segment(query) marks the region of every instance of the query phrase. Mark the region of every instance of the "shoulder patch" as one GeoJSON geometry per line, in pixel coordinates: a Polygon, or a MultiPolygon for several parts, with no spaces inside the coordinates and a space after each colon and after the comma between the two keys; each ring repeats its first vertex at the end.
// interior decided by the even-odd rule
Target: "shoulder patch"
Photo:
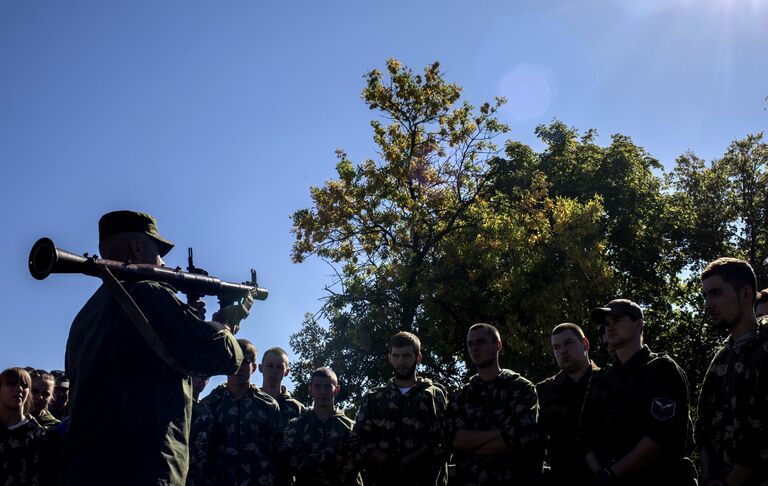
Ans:
{"type": "Polygon", "coordinates": [[[651,405],[651,415],[659,421],[663,421],[671,419],[675,416],[676,410],[676,402],[666,398],[653,398],[651,405]]]}

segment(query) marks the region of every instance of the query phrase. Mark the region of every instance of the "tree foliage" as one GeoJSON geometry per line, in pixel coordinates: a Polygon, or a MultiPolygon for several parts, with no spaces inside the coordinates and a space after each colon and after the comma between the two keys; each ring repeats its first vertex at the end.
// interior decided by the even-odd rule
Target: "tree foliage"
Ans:
{"type": "Polygon", "coordinates": [[[316,315],[307,315],[300,331],[290,338],[298,359],[294,369],[300,397],[307,373],[316,366],[330,365],[338,372],[349,399],[392,375],[385,357],[389,338],[400,329],[415,332],[423,341],[424,373],[453,389],[469,374],[464,347],[466,328],[474,322],[492,322],[500,328],[505,344],[502,363],[536,380],[555,371],[548,343],[551,327],[566,320],[582,324],[596,343],[595,328],[588,323],[588,309],[619,296],[631,298],[646,308],[646,337],[656,349],[670,351],[697,381],[718,337],[706,331],[698,295],[698,273],[705,262],[727,253],[749,259],[766,282],[767,149],[760,133],[734,142],[722,159],[707,164],[692,152],[681,155],[668,175],[661,164],[625,135],[612,135],[610,145],[599,146],[595,130],[583,133],[556,120],[535,130],[545,147],[539,153],[521,142],[499,140],[509,129],[495,117],[503,98],[476,107],[461,99],[461,88],[445,80],[437,62],[418,73],[390,59],[385,72],[368,72],[362,100],[380,116],[371,123],[377,156],[354,163],[342,149],[337,151],[336,177],[311,190],[312,206],[293,213],[293,262],[316,256],[334,266],[337,277],[327,285],[327,297],[316,315]]]}

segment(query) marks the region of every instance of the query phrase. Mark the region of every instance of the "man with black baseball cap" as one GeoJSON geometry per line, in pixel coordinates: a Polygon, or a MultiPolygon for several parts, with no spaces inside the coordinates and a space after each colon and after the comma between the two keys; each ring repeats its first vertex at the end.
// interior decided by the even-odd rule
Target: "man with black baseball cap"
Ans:
{"type": "Polygon", "coordinates": [[[604,325],[607,344],[615,349],[616,359],[613,365],[594,374],[584,403],[579,430],[579,439],[587,464],[595,475],[597,484],[686,486],[695,483],[695,469],[686,455],[691,445],[690,438],[692,433],[688,411],[688,383],[686,375],[669,356],[652,352],[643,342],[644,319],[642,310],[638,304],[626,299],[617,299],[591,311],[591,320],[600,326],[604,325]]]}
{"type": "MultiPolygon", "coordinates": [[[[105,276],[105,282],[82,308],[72,324],[66,348],[66,374],[71,379],[70,402],[70,425],[65,439],[60,485],[184,485],[187,474],[192,392],[189,374],[211,375],[235,373],[243,358],[242,351],[226,325],[201,320],[197,310],[179,300],[170,286],[154,281],[122,282],[122,290],[130,297],[120,294],[121,285],[105,276]],[[137,319],[131,303],[143,314],[144,320],[137,319]]],[[[148,214],[132,211],[115,211],[104,215],[99,222],[99,249],[104,259],[162,266],[162,258],[174,245],[160,235],[155,218],[148,214]]],[[[219,315],[230,315],[225,307],[219,315]]]]}

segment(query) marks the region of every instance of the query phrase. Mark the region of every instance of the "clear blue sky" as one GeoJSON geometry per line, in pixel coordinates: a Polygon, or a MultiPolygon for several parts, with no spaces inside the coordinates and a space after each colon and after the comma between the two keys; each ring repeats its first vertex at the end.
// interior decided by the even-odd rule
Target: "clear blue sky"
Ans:
{"type": "Polygon", "coordinates": [[[512,126],[511,138],[536,145],[532,130],[556,117],[582,129],[597,128],[603,144],[613,132],[629,135],[668,167],[688,148],[708,160],[722,155],[731,140],[768,128],[768,0],[390,1],[275,2],[253,1],[40,1],[0,0],[0,203],[3,219],[0,241],[0,289],[4,310],[0,332],[0,368],[15,365],[62,369],[68,325],[99,282],[86,276],[57,275],[39,283],[29,276],[26,264],[30,247],[40,236],[49,236],[62,248],[84,253],[97,251],[97,220],[104,212],[131,207],[157,215],[161,232],[178,245],[166,263],[185,267],[186,246],[195,247],[197,264],[223,279],[242,281],[253,266],[272,295],[256,306],[240,333],[262,350],[276,344],[287,348],[289,335],[299,329],[304,313],[317,311],[331,269],[315,259],[300,265],[290,263],[290,213],[310,204],[309,188],[334,176],[334,150],[342,146],[354,161],[375,156],[368,123],[375,115],[361,102],[362,74],[394,57],[416,69],[439,59],[448,79],[463,85],[465,98],[477,105],[499,94],[511,99],[501,117],[512,126]]]}

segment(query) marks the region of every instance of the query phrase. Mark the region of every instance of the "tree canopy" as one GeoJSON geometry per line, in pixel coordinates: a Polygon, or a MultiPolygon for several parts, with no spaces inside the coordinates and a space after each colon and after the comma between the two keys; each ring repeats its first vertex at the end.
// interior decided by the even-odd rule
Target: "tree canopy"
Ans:
{"type": "Polygon", "coordinates": [[[545,148],[539,152],[520,142],[502,139],[510,129],[496,118],[502,97],[476,107],[461,99],[462,88],[446,81],[437,62],[418,73],[390,59],[384,72],[375,69],[366,74],[362,99],[380,117],[371,122],[377,155],[355,164],[342,149],[337,151],[336,177],[311,190],[313,205],[292,214],[294,239],[292,258],[296,264],[314,256],[332,264],[337,276],[326,285],[327,297],[317,313],[307,314],[301,330],[290,338],[298,358],[293,368],[301,397],[309,370],[326,364],[335,369],[346,389],[343,398],[355,397],[392,376],[385,357],[389,338],[401,329],[416,333],[423,340],[423,373],[454,389],[470,374],[464,343],[467,328],[474,322],[491,322],[500,329],[505,346],[502,363],[537,381],[555,372],[549,343],[550,329],[560,322],[577,322],[597,344],[596,329],[588,321],[589,309],[619,296],[633,299],[646,309],[646,338],[655,349],[669,351],[688,372],[692,382],[697,383],[719,338],[707,328],[699,298],[698,273],[706,262],[724,254],[744,257],[752,263],[762,285],[766,285],[768,253],[768,149],[760,133],[735,141],[721,159],[706,163],[690,151],[680,156],[670,172],[626,135],[615,134],[608,146],[599,146],[594,129],[582,132],[557,120],[535,129],[545,148]]]}

